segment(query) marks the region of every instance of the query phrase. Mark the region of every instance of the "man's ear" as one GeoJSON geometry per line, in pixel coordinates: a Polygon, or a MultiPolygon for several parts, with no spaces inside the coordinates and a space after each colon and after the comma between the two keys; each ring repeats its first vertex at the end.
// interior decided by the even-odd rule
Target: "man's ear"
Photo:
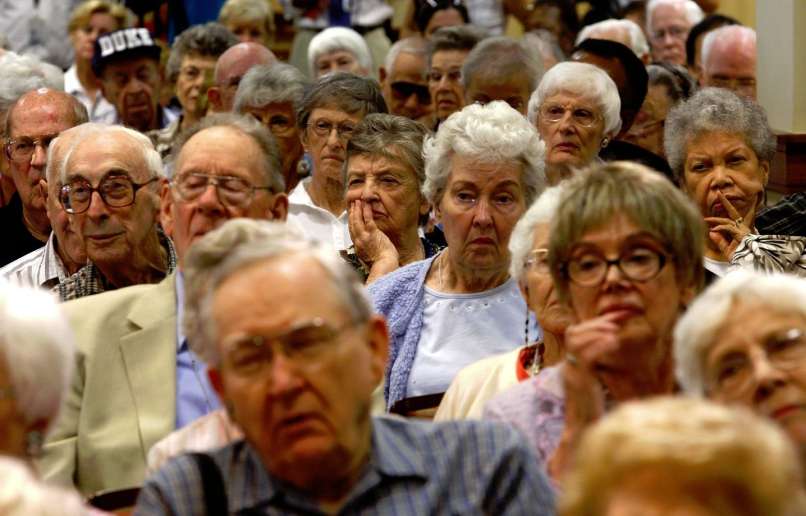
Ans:
{"type": "Polygon", "coordinates": [[[762,181],[765,188],[769,182],[770,163],[766,161],[759,161],[759,168],[762,174],[762,181]]]}
{"type": "Polygon", "coordinates": [[[387,79],[388,79],[388,75],[386,70],[384,66],[380,66],[382,67],[379,67],[379,82],[382,88],[384,85],[387,79]]]}
{"type": "Polygon", "coordinates": [[[270,220],[285,221],[288,213],[288,196],[284,193],[279,193],[274,195],[272,201],[272,205],[269,210],[268,217],[270,220]]]}
{"type": "Polygon", "coordinates": [[[299,135],[300,141],[304,151],[309,154],[308,140],[307,135],[307,128],[305,128],[300,131],[299,135]]]}
{"type": "Polygon", "coordinates": [[[208,367],[207,372],[208,378],[212,387],[218,396],[223,402],[224,399],[224,392],[223,383],[219,369],[210,367],[208,367]]]}
{"type": "Polygon", "coordinates": [[[48,183],[43,179],[40,179],[39,184],[38,182],[37,187],[41,189],[41,194],[45,202],[47,202],[49,195],[48,187],[48,183]]]}
{"type": "Polygon", "coordinates": [[[159,220],[166,235],[169,237],[173,238],[173,229],[174,225],[173,206],[175,201],[172,192],[170,183],[168,181],[164,181],[161,186],[159,212],[159,220]]]}
{"type": "Polygon", "coordinates": [[[222,103],[220,90],[218,86],[210,86],[207,91],[207,95],[208,101],[214,112],[221,112],[222,103]]]}
{"type": "Polygon", "coordinates": [[[371,368],[375,384],[380,383],[384,376],[388,360],[389,335],[387,325],[385,320],[382,316],[375,314],[370,319],[368,323],[368,344],[370,348],[371,356],[371,368]]]}

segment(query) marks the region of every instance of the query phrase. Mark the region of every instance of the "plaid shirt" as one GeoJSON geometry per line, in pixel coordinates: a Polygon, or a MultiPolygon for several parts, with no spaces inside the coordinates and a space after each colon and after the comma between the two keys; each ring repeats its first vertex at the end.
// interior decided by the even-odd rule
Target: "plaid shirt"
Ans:
{"type": "MultiPolygon", "coordinates": [[[[90,262],[74,274],[64,280],[57,286],[53,288],[53,292],[58,293],[61,300],[66,301],[100,293],[114,288],[104,277],[98,267],[90,262]]],[[[165,234],[159,225],[157,225],[157,230],[160,241],[163,247],[167,251],[168,261],[165,276],[167,276],[175,270],[177,265],[177,256],[172,242],[165,234]]]]}
{"type": "Polygon", "coordinates": [[[165,159],[170,153],[174,143],[180,132],[179,128],[180,128],[183,116],[181,116],[163,128],[149,131],[146,134],[151,140],[155,148],[162,158],[165,159]]]}
{"type": "MultiPolygon", "coordinates": [[[[347,497],[338,515],[385,514],[412,515],[441,514],[554,515],[553,493],[547,479],[520,435],[508,426],[488,422],[470,421],[437,423],[408,421],[400,418],[373,417],[372,444],[369,460],[362,476],[347,497]]],[[[208,454],[222,473],[229,514],[323,514],[316,504],[302,493],[270,476],[254,449],[244,441],[240,440],[208,454]]],[[[191,456],[183,455],[173,460],[146,481],[138,499],[134,515],[208,515],[201,476],[196,462],[191,456]]]]}
{"type": "Polygon", "coordinates": [[[769,235],[806,236],[806,192],[798,192],[785,197],[776,204],[761,211],[755,221],[755,227],[759,233],[769,235]]]}

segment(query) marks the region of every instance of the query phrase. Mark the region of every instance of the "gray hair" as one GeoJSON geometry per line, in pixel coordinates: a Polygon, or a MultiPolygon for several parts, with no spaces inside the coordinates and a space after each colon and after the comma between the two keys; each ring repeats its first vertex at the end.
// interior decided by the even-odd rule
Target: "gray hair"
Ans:
{"type": "Polygon", "coordinates": [[[695,1],[691,0],[649,0],[646,5],[646,31],[648,35],[652,36],[653,32],[651,25],[652,15],[653,11],[660,5],[681,6],[684,8],[686,19],[690,27],[692,27],[701,21],[705,16],[703,11],[695,1]]]}
{"type": "Polygon", "coordinates": [[[275,140],[267,128],[251,117],[233,113],[216,113],[207,116],[180,134],[174,145],[167,161],[169,178],[173,177],[175,167],[177,166],[184,146],[195,135],[207,129],[215,127],[225,127],[233,129],[247,135],[260,148],[263,158],[265,181],[273,193],[283,192],[285,188],[284,179],[281,172],[281,163],[280,152],[275,140]]]}
{"type": "Polygon", "coordinates": [[[170,82],[175,82],[179,75],[182,62],[186,56],[196,56],[217,58],[225,51],[239,42],[238,38],[228,29],[219,23],[209,22],[204,24],[193,26],[185,30],[174,40],[166,66],[166,73],[170,82]]]}
{"type": "Polygon", "coordinates": [[[234,100],[233,112],[242,113],[249,108],[261,108],[272,103],[291,103],[295,111],[302,101],[307,82],[304,76],[296,67],[283,63],[276,63],[269,65],[257,65],[251,68],[243,77],[238,87],[234,100]]]}
{"type": "Polygon", "coordinates": [[[678,285],[701,288],[704,278],[703,253],[705,229],[701,214],[689,198],[662,175],[637,163],[617,161],[589,167],[567,181],[567,189],[552,223],[549,250],[549,261],[558,294],[567,300],[569,279],[565,267],[575,246],[587,231],[609,222],[615,215],[622,215],[658,240],[673,259],[678,285]]]}
{"type": "Polygon", "coordinates": [[[544,170],[545,144],[540,139],[534,127],[518,112],[502,101],[494,101],[484,105],[472,104],[453,114],[442,123],[436,135],[426,138],[423,148],[426,166],[426,179],[422,188],[424,196],[434,207],[442,199],[451,171],[451,161],[456,154],[487,163],[516,162],[523,165],[522,182],[526,205],[530,205],[547,184],[544,170]]]}
{"type": "Polygon", "coordinates": [[[347,73],[334,73],[323,77],[318,80],[306,90],[296,115],[298,125],[303,131],[307,126],[309,117],[316,108],[330,108],[342,111],[349,114],[359,114],[363,116],[373,113],[387,113],[388,109],[377,81],[347,73]]]}
{"type": "Polygon", "coordinates": [[[27,425],[43,419],[51,424],[56,418],[63,399],[67,394],[72,376],[74,360],[74,346],[73,335],[65,316],[53,295],[36,289],[0,282],[0,353],[7,368],[17,406],[27,425]]]}
{"type": "Polygon", "coordinates": [[[495,76],[505,77],[517,73],[524,73],[527,78],[529,91],[534,90],[541,78],[543,71],[542,61],[530,52],[524,44],[509,37],[501,36],[485,39],[473,48],[468,55],[462,67],[462,85],[466,91],[473,80],[478,76],[495,76]]]}
{"type": "Polygon", "coordinates": [[[551,223],[559,207],[561,198],[565,191],[565,182],[558,185],[547,188],[520,218],[512,231],[508,245],[510,253],[510,275],[519,283],[523,282],[527,256],[532,249],[535,229],[539,225],[547,225],[551,223]]]}
{"type": "Polygon", "coordinates": [[[64,91],[64,82],[63,75],[60,70],[54,71],[54,67],[31,56],[20,56],[12,52],[6,52],[0,58],[0,127],[6,128],[5,117],[7,112],[20,96],[27,92],[41,88],[47,88],[55,90],[64,91]]]}
{"type": "Polygon", "coordinates": [[[648,83],[648,87],[656,86],[660,85],[665,87],[667,95],[671,101],[670,105],[674,106],[679,102],[685,98],[685,93],[680,83],[673,73],[666,67],[658,65],[647,65],[648,83]]]}
{"type": "Polygon", "coordinates": [[[216,367],[221,363],[217,345],[217,330],[212,312],[213,299],[217,288],[235,273],[257,262],[290,255],[299,255],[313,258],[322,266],[330,280],[333,291],[343,302],[345,308],[354,322],[359,323],[369,320],[372,314],[372,307],[358,276],[352,268],[335,253],[321,244],[307,239],[293,227],[282,223],[239,218],[228,221],[218,228],[208,233],[192,246],[185,260],[184,274],[186,290],[183,328],[195,352],[211,367],[216,367]]]}
{"type": "Polygon", "coordinates": [[[565,54],[560,46],[556,35],[546,29],[535,29],[524,34],[523,39],[523,44],[528,48],[530,52],[541,55],[544,62],[548,58],[554,59],[555,64],[562,62],[566,59],[565,54]]]}
{"type": "Polygon", "coordinates": [[[90,122],[80,126],[81,136],[74,138],[65,155],[61,164],[60,171],[61,182],[66,184],[68,177],[68,164],[72,155],[78,147],[87,142],[93,140],[95,135],[109,136],[116,134],[123,136],[141,152],[141,158],[150,178],[164,178],[163,163],[160,154],[156,151],[150,138],[133,129],[119,125],[110,125],[90,122]]]}
{"type": "Polygon", "coordinates": [[[757,36],[754,29],[740,25],[726,25],[707,32],[702,41],[701,54],[701,61],[703,68],[706,68],[714,45],[718,40],[725,39],[733,40],[732,42],[752,42],[755,47],[757,36]]]}
{"type": "Polygon", "coordinates": [[[642,59],[650,53],[650,48],[642,29],[633,21],[626,19],[607,19],[585,26],[578,34],[574,45],[578,45],[583,41],[590,38],[603,39],[598,37],[600,33],[615,30],[621,30],[626,31],[629,37],[629,47],[637,56],[642,59]]]}
{"type": "Polygon", "coordinates": [[[461,25],[459,26],[449,26],[440,28],[433,33],[428,43],[428,68],[430,69],[432,60],[434,53],[441,51],[465,51],[469,52],[481,41],[487,37],[487,33],[483,29],[470,25],[461,25]]]}
{"type": "Polygon", "coordinates": [[[677,378],[684,391],[691,395],[704,396],[706,392],[705,363],[707,353],[713,345],[720,329],[728,319],[735,305],[739,303],[750,304],[758,304],[773,313],[806,315],[806,280],[791,275],[777,274],[768,275],[760,272],[742,271],[735,271],[720,279],[705,290],[691,305],[686,312],[679,320],[674,331],[674,360],[677,378]]]}
{"type": "Polygon", "coordinates": [[[61,175],[63,166],[68,151],[77,139],[85,139],[105,133],[108,128],[106,124],[88,123],[84,123],[63,131],[52,141],[47,150],[47,158],[45,178],[49,186],[49,190],[53,193],[52,189],[62,184],[61,175]]]}
{"type": "Polygon", "coordinates": [[[776,151],[776,138],[768,122],[766,114],[761,106],[752,100],[740,97],[731,91],[720,88],[703,88],[671,110],[666,119],[664,133],[664,146],[668,162],[679,184],[683,184],[684,168],[689,143],[703,133],[725,133],[738,134],[754,152],[760,162],[771,163],[776,151]]]}
{"type": "Polygon", "coordinates": [[[534,126],[537,122],[540,108],[545,100],[549,97],[562,92],[573,94],[585,99],[593,101],[601,111],[604,119],[604,133],[612,138],[618,133],[621,127],[620,111],[621,103],[616,83],[601,69],[591,64],[569,61],[557,64],[547,71],[536,90],[532,93],[528,105],[527,118],[534,126]]]}
{"type": "MultiPolygon", "coordinates": [[[[423,57],[427,56],[427,48],[428,44],[426,40],[418,36],[414,36],[401,39],[394,43],[391,47],[386,56],[384,66],[387,76],[392,75],[397,58],[401,53],[405,53],[423,57]]],[[[421,72],[425,75],[425,69],[421,72]]]]}
{"type": "Polygon", "coordinates": [[[316,61],[324,54],[341,50],[346,51],[353,55],[360,66],[366,70],[369,75],[373,69],[373,63],[370,51],[362,36],[352,29],[345,27],[330,27],[320,32],[310,41],[307,53],[310,73],[310,77],[316,77],[316,61]]]}

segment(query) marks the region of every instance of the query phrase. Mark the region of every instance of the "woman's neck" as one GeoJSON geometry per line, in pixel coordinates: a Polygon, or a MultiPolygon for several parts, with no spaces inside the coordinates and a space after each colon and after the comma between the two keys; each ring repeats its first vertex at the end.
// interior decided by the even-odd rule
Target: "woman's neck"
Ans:
{"type": "Polygon", "coordinates": [[[82,87],[93,101],[99,88],[97,82],[97,78],[92,69],[89,61],[76,59],[76,65],[77,77],[82,87]]]}
{"type": "MultiPolygon", "coordinates": [[[[671,351],[668,351],[657,363],[645,364],[632,364],[629,368],[629,373],[625,374],[624,370],[607,370],[600,373],[600,378],[614,399],[620,402],[635,399],[639,399],[657,395],[670,394],[675,391],[675,384],[671,351]]],[[[670,343],[654,344],[664,346],[664,349],[671,350],[670,343]]]]}
{"type": "Polygon", "coordinates": [[[398,239],[390,237],[398,252],[399,258],[399,265],[403,266],[408,264],[425,258],[425,250],[423,245],[416,228],[408,233],[405,238],[398,239]]]}
{"type": "Polygon", "coordinates": [[[563,358],[565,354],[564,343],[564,337],[556,335],[547,331],[544,328],[543,339],[544,350],[542,367],[547,367],[552,366],[560,362],[563,358]]]}
{"type": "Polygon", "coordinates": [[[464,266],[451,259],[450,247],[436,259],[436,288],[442,292],[465,293],[473,293],[486,291],[498,287],[509,279],[508,267],[481,270],[464,266]]]}
{"type": "Polygon", "coordinates": [[[315,205],[330,212],[332,214],[337,217],[341,216],[345,209],[344,193],[343,184],[339,181],[329,178],[324,178],[318,182],[315,178],[305,184],[305,188],[315,205]]]}

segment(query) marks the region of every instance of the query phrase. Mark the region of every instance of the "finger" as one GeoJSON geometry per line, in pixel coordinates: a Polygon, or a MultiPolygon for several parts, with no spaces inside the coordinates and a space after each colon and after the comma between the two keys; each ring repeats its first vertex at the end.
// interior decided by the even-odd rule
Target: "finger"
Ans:
{"type": "Polygon", "coordinates": [[[736,220],[740,218],[741,216],[737,209],[733,206],[729,199],[728,199],[722,191],[718,191],[718,195],[720,199],[720,201],[723,205],[728,213],[731,219],[736,220]]]}
{"type": "Polygon", "coordinates": [[[740,232],[739,228],[734,223],[728,224],[720,225],[710,228],[709,232],[714,233],[712,232],[717,232],[723,234],[733,237],[739,234],[740,232]]]}
{"type": "Polygon", "coordinates": [[[365,225],[368,232],[372,232],[377,231],[377,226],[375,222],[370,203],[362,203],[362,217],[365,225]]]}
{"type": "Polygon", "coordinates": [[[361,201],[355,201],[351,207],[350,216],[350,221],[357,239],[364,239],[367,235],[367,231],[361,213],[361,201]]]}
{"type": "Polygon", "coordinates": [[[732,226],[736,222],[732,219],[721,217],[707,217],[703,219],[707,224],[712,225],[717,225],[722,224],[726,225],[731,224],[732,226]]]}

